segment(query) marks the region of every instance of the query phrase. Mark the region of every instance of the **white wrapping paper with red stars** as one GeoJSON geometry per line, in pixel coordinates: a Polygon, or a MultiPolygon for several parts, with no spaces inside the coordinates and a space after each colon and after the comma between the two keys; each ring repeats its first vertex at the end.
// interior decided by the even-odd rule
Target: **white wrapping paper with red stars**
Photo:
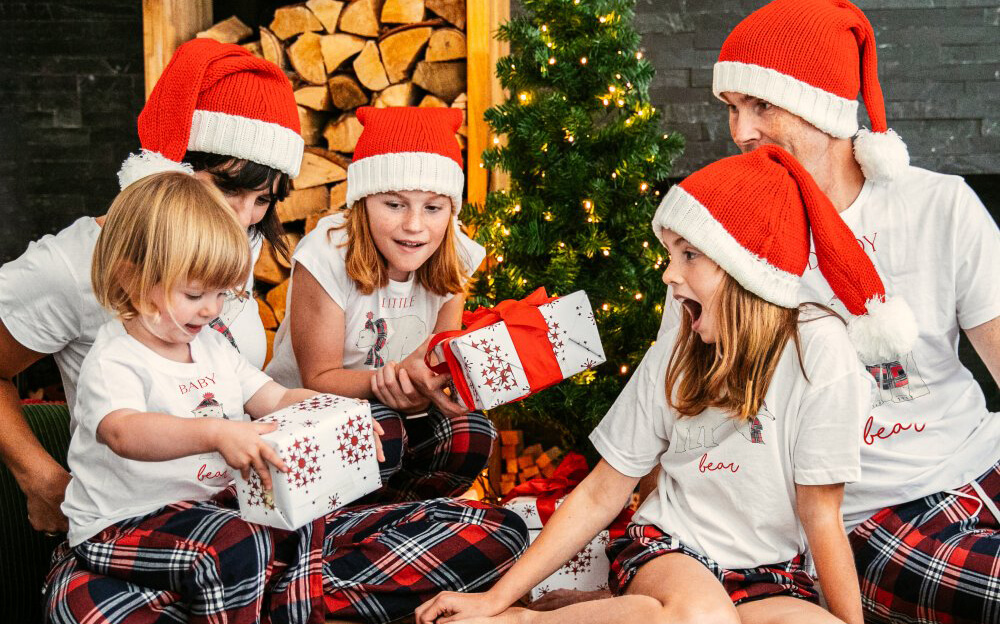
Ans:
{"type": "Polygon", "coordinates": [[[319,394],[307,400],[288,407],[261,418],[256,422],[277,422],[278,430],[260,436],[271,445],[289,468],[285,474],[270,466],[273,491],[265,491],[257,473],[252,471],[249,479],[243,479],[237,472],[236,480],[241,516],[248,521],[284,529],[294,530],[381,487],[370,407],[365,401],[328,394],[319,394]]]}
{"type": "Polygon", "coordinates": [[[448,372],[452,377],[454,394],[468,409],[489,409],[524,398],[605,361],[605,356],[589,299],[583,290],[556,298],[548,298],[543,287],[522,300],[507,300],[490,309],[483,308],[463,315],[464,331],[441,333],[432,339],[429,350],[436,354],[440,363],[431,368],[439,373],[448,372]]]}

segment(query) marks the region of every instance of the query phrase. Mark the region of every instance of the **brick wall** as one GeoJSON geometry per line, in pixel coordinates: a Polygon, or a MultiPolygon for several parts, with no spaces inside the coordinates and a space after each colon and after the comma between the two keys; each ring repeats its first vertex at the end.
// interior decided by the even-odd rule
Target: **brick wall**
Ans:
{"type": "Polygon", "coordinates": [[[0,235],[0,264],[19,255],[29,241],[59,230],[80,216],[102,214],[118,191],[116,173],[124,157],[139,146],[134,123],[143,102],[143,68],[141,2],[137,0],[64,0],[56,2],[0,0],[0,235]]]}
{"type": "MultiPolygon", "coordinates": [[[[879,75],[886,96],[888,120],[908,144],[914,164],[937,171],[962,174],[1000,173],[1000,3],[996,0],[855,0],[872,22],[878,43],[879,75]]],[[[650,91],[654,103],[662,109],[669,127],[686,135],[687,149],[675,172],[683,175],[735,150],[730,141],[724,108],[711,94],[711,70],[725,36],[746,14],[765,4],[767,0],[637,0],[637,23],[647,55],[658,71],[650,91]]]]}

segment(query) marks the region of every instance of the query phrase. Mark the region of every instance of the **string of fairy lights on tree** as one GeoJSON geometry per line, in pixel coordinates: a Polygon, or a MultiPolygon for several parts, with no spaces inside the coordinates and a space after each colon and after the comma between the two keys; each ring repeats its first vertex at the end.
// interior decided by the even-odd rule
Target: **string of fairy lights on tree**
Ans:
{"type": "Polygon", "coordinates": [[[681,136],[661,130],[659,112],[649,101],[648,86],[655,72],[640,47],[640,37],[632,25],[634,0],[522,0],[523,14],[500,27],[498,37],[511,43],[511,53],[497,62],[497,75],[511,97],[485,114],[496,138],[483,155],[484,166],[509,172],[510,189],[490,193],[484,205],[468,212],[468,220],[491,255],[488,267],[475,283],[470,302],[489,306],[503,299],[523,297],[541,285],[554,295],[585,289],[592,303],[608,362],[527,400],[500,408],[518,424],[537,423],[560,432],[564,445],[584,444],[585,437],[610,406],[657,332],[665,287],[660,280],[666,254],[652,236],[650,222],[672,164],[683,148],[681,136]]]}

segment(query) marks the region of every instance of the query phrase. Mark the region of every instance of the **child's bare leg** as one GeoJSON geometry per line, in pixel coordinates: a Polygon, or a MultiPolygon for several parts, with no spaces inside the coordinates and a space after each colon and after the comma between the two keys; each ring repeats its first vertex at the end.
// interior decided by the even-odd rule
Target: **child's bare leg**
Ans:
{"type": "Polygon", "coordinates": [[[654,559],[643,566],[631,582],[624,596],[574,604],[553,611],[541,612],[512,608],[495,617],[464,620],[462,624],[720,624],[739,624],[740,618],[731,600],[716,577],[697,560],[679,553],[670,553],[654,559]]]}
{"type": "Polygon", "coordinates": [[[736,608],[743,624],[843,624],[841,620],[819,606],[808,601],[788,596],[777,596],[741,604],[736,608]]]}

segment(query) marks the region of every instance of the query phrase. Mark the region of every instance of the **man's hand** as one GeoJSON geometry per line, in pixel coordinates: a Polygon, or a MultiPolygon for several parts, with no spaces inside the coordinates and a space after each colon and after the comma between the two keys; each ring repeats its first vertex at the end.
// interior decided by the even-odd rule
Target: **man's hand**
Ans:
{"type": "Polygon", "coordinates": [[[441,412],[447,416],[456,417],[467,413],[469,409],[457,402],[444,391],[452,378],[447,374],[436,374],[426,365],[424,358],[430,339],[428,338],[400,364],[402,370],[406,372],[408,378],[417,391],[436,405],[441,412]]]}
{"type": "Polygon", "coordinates": [[[58,463],[52,462],[52,468],[42,473],[35,473],[30,482],[23,484],[23,490],[27,499],[28,520],[34,529],[49,534],[64,532],[68,531],[68,520],[62,512],[60,506],[64,499],[66,488],[71,477],[58,463]]]}

